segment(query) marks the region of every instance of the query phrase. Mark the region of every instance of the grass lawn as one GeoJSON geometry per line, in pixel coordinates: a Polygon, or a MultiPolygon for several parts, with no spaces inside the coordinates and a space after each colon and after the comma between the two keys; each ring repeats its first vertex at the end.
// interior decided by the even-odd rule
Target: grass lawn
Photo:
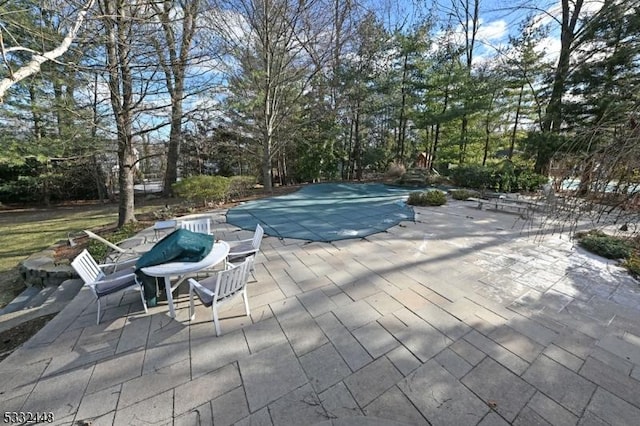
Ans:
{"type": "MultiPolygon", "coordinates": [[[[118,205],[114,204],[86,203],[88,204],[70,204],[62,206],[49,208],[29,208],[0,210],[0,308],[7,304],[24,289],[24,285],[19,276],[17,268],[20,262],[32,254],[48,247],[61,240],[66,240],[70,232],[76,232],[117,223],[118,205]]],[[[136,207],[136,215],[155,210],[164,205],[165,200],[159,200],[140,202],[136,207]]]]}

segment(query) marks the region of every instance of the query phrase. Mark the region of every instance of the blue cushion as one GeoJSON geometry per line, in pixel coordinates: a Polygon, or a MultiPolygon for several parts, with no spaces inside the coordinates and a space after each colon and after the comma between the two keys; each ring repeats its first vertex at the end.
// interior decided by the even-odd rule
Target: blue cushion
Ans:
{"type": "Polygon", "coordinates": [[[98,282],[95,286],[95,291],[98,297],[100,297],[117,292],[132,286],[136,284],[135,275],[131,273],[119,277],[111,278],[106,279],[98,282]]]}

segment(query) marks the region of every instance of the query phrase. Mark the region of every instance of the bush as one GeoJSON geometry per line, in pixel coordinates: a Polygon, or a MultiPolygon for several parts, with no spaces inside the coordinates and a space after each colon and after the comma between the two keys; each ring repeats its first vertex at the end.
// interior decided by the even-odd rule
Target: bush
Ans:
{"type": "Polygon", "coordinates": [[[440,175],[436,175],[432,174],[432,175],[427,176],[426,183],[429,185],[435,186],[440,185],[452,185],[452,182],[450,178],[446,176],[440,175]]]}
{"type": "Polygon", "coordinates": [[[536,190],[548,182],[548,177],[532,172],[534,171],[524,170],[516,177],[516,182],[518,189],[531,192],[536,190]]]}
{"type": "MultiPolygon", "coordinates": [[[[144,228],[144,225],[135,223],[130,223],[110,233],[101,235],[104,238],[116,244],[134,236],[144,228]]],[[[100,263],[104,262],[111,250],[107,245],[95,240],[90,240],[89,245],[87,249],[92,256],[100,263]]]]}
{"type": "Polygon", "coordinates": [[[628,258],[632,252],[632,244],[625,239],[608,235],[596,230],[593,230],[586,233],[577,234],[578,242],[580,246],[593,253],[610,259],[621,259],[628,258]]]}
{"type": "Polygon", "coordinates": [[[475,165],[458,166],[451,170],[450,176],[455,185],[482,190],[493,187],[493,179],[491,170],[487,167],[475,165]]]}
{"type": "Polygon", "coordinates": [[[399,178],[403,176],[406,172],[406,168],[403,164],[396,162],[394,162],[389,165],[385,175],[389,178],[399,178]]]}
{"type": "Polygon", "coordinates": [[[197,175],[186,178],[174,184],[172,188],[175,194],[197,204],[205,206],[210,202],[216,203],[220,203],[225,201],[229,191],[230,183],[229,178],[218,176],[197,175]]]}
{"type": "Polygon", "coordinates": [[[479,194],[475,191],[468,190],[464,189],[459,189],[455,190],[451,190],[450,193],[453,199],[458,200],[465,200],[471,197],[477,197],[479,194]]]}
{"type": "Polygon", "coordinates": [[[256,177],[252,176],[247,176],[242,175],[238,176],[234,176],[230,178],[228,193],[228,198],[234,198],[245,197],[249,192],[256,184],[256,177]]]}
{"type": "Polygon", "coordinates": [[[429,191],[413,192],[409,194],[409,197],[406,203],[410,205],[423,206],[438,206],[446,204],[446,194],[439,190],[431,190],[429,191]]]}
{"type": "Polygon", "coordinates": [[[488,189],[503,192],[532,191],[549,181],[547,177],[535,173],[528,168],[520,165],[514,165],[508,161],[505,162],[488,166],[468,165],[460,166],[451,170],[451,178],[456,185],[481,190],[488,189]]]}
{"type": "Polygon", "coordinates": [[[621,265],[626,268],[632,276],[636,278],[636,279],[640,278],[640,256],[637,252],[630,255],[621,265]]]}

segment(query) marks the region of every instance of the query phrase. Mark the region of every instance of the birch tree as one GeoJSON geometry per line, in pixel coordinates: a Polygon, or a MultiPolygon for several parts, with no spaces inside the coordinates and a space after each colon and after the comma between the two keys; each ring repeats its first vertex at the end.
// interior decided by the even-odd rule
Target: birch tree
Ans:
{"type": "Polygon", "coordinates": [[[33,75],[38,73],[45,62],[51,61],[55,61],[67,52],[78,35],[86,19],[87,15],[94,5],[95,0],[88,0],[81,4],[74,17],[70,17],[71,21],[62,40],[54,48],[47,50],[38,50],[13,43],[17,41],[13,36],[6,25],[1,21],[11,18],[11,12],[5,10],[3,6],[0,9],[0,52],[3,68],[2,77],[0,80],[0,103],[3,103],[7,92],[14,85],[33,75]],[[26,62],[16,68],[12,65],[11,56],[19,53],[26,54],[30,57],[26,62]]]}

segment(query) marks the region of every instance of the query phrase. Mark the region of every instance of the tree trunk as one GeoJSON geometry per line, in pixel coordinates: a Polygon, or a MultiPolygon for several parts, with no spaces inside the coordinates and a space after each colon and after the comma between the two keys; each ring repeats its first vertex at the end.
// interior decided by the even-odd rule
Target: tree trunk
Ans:
{"type": "Polygon", "coordinates": [[[29,86],[30,103],[33,120],[34,136],[37,140],[40,140],[42,136],[42,121],[38,107],[36,93],[35,89],[31,83],[29,86]]]}
{"type": "Polygon", "coordinates": [[[524,90],[524,85],[521,85],[517,106],[513,129],[511,137],[510,146],[508,157],[509,160],[512,160],[515,148],[515,144],[519,119],[520,114],[524,90]]]}
{"type": "Polygon", "coordinates": [[[576,195],[580,197],[586,197],[591,191],[591,187],[592,175],[594,168],[594,164],[593,157],[590,155],[585,164],[583,170],[581,174],[580,182],[577,190],[576,195]]]}
{"type": "Polygon", "coordinates": [[[131,17],[127,15],[123,4],[112,0],[104,0],[102,4],[105,17],[103,21],[106,32],[106,43],[107,65],[109,76],[110,99],[116,122],[118,147],[118,178],[119,196],[118,227],[121,227],[127,223],[136,221],[134,213],[134,169],[136,162],[132,140],[133,81],[132,72],[129,62],[130,56],[131,17]]]}
{"type": "Polygon", "coordinates": [[[128,223],[137,221],[134,214],[135,209],[134,200],[134,183],[136,158],[132,146],[130,135],[120,142],[123,145],[119,151],[119,205],[118,228],[128,223]]]}
{"type": "MultiPolygon", "coordinates": [[[[433,150],[431,160],[432,167],[435,166],[440,135],[440,122],[438,121],[435,128],[435,133],[433,143],[433,150]]],[[[443,107],[441,113],[442,116],[446,111],[448,107],[449,95],[449,84],[447,83],[444,94],[443,107]]]]}
{"type": "MultiPolygon", "coordinates": [[[[584,0],[576,0],[573,11],[570,10],[570,0],[562,0],[561,47],[557,66],[554,75],[551,94],[544,118],[542,124],[542,132],[560,132],[562,121],[562,99],[565,89],[565,83],[569,73],[570,67],[570,58],[574,48],[573,44],[575,37],[575,29],[584,0]]],[[[540,150],[539,150],[536,160],[537,168],[542,171],[544,170],[548,173],[551,157],[540,150]]]]}
{"type": "Polygon", "coordinates": [[[163,2],[162,7],[158,4],[153,5],[160,19],[164,36],[165,46],[156,43],[156,49],[162,65],[167,83],[167,87],[171,97],[171,121],[163,188],[163,196],[172,196],[172,185],[177,182],[178,172],[178,164],[182,134],[183,101],[185,88],[185,77],[188,61],[190,48],[196,27],[196,20],[200,5],[200,0],[192,0],[182,6],[183,19],[181,28],[176,29],[172,16],[175,12],[172,2],[163,2]],[[168,50],[170,64],[166,63],[164,49],[168,50]]]}
{"type": "MultiPolygon", "coordinates": [[[[480,0],[473,0],[473,12],[470,11],[469,0],[465,0],[463,3],[464,14],[463,16],[464,20],[461,20],[461,24],[465,31],[466,74],[467,82],[470,82],[473,56],[476,38],[479,27],[479,6],[480,0]],[[472,27],[469,29],[469,24],[472,27]]],[[[468,125],[467,100],[465,95],[463,102],[463,113],[461,127],[459,149],[459,164],[462,165],[465,160],[466,151],[468,140],[468,125]]]]}
{"type": "Polygon", "coordinates": [[[489,114],[487,113],[485,121],[485,141],[483,159],[482,164],[483,168],[486,164],[486,160],[487,161],[490,142],[490,134],[491,134],[489,126],[489,114]]]}
{"type": "Polygon", "coordinates": [[[172,100],[171,117],[171,124],[169,140],[167,152],[166,167],[163,184],[163,196],[172,196],[172,186],[177,180],[177,168],[179,156],[179,149],[181,140],[182,132],[181,126],[182,122],[182,94],[181,92],[179,100],[172,100]]]}
{"type": "Polygon", "coordinates": [[[355,177],[358,181],[362,179],[362,175],[361,152],[361,142],[359,129],[360,121],[360,115],[359,111],[360,105],[358,101],[356,108],[357,108],[356,112],[354,132],[354,159],[355,177]]]}
{"type": "MultiPolygon", "coordinates": [[[[465,156],[467,141],[467,135],[468,119],[466,113],[462,116],[461,130],[459,146],[459,165],[463,165],[465,160],[465,156]]],[[[466,101],[465,103],[465,109],[466,107],[466,101]]]]}
{"type": "Polygon", "coordinates": [[[271,153],[271,144],[270,140],[267,136],[263,146],[262,166],[263,182],[265,192],[272,193],[272,176],[271,153]]]}
{"type": "Polygon", "coordinates": [[[347,149],[346,148],[347,155],[347,159],[346,172],[343,177],[346,180],[350,180],[353,174],[353,154],[352,150],[353,142],[353,136],[354,120],[350,120],[349,127],[349,133],[347,149]]]}
{"type": "Polygon", "coordinates": [[[401,86],[401,104],[400,111],[398,135],[397,150],[397,160],[402,164],[404,164],[405,149],[406,129],[406,113],[405,113],[407,90],[405,86],[407,77],[408,53],[405,53],[403,66],[403,70],[401,86]]]}
{"type": "Polygon", "coordinates": [[[101,165],[98,161],[97,155],[93,154],[91,158],[92,158],[92,174],[94,178],[96,184],[96,188],[98,193],[99,200],[101,203],[104,202],[107,196],[105,189],[106,185],[104,176],[104,172],[101,165]]]}

